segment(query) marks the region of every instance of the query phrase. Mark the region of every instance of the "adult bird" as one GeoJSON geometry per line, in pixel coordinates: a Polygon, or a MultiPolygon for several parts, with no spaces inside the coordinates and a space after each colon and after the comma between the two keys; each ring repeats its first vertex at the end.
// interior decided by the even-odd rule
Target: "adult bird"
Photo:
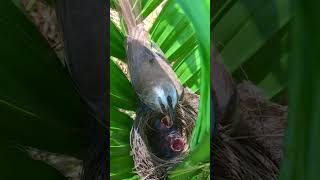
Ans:
{"type": "Polygon", "coordinates": [[[236,92],[235,84],[234,83],[231,75],[227,70],[226,66],[221,62],[221,58],[218,53],[217,49],[215,49],[212,44],[211,53],[211,91],[213,91],[214,104],[216,104],[215,111],[217,113],[221,116],[224,116],[228,108],[228,106],[233,99],[232,99],[234,95],[236,92]]]}
{"type": "Polygon", "coordinates": [[[107,146],[106,139],[109,138],[107,132],[107,121],[106,119],[108,111],[107,104],[108,103],[107,88],[108,81],[107,74],[107,36],[108,32],[107,23],[107,1],[75,0],[56,0],[55,3],[57,15],[63,36],[66,64],[70,72],[72,78],[81,96],[88,105],[88,110],[91,115],[88,121],[91,127],[88,127],[90,139],[88,140],[89,146],[86,157],[84,157],[84,164],[82,180],[95,180],[106,179],[110,176],[107,172],[107,146]]]}
{"type": "Polygon", "coordinates": [[[132,85],[140,100],[148,107],[155,112],[168,116],[172,125],[175,120],[175,109],[178,102],[183,93],[183,87],[176,76],[176,75],[160,48],[150,40],[148,33],[143,27],[143,23],[139,21],[138,16],[134,14],[140,11],[132,8],[130,0],[120,0],[118,1],[121,12],[126,24],[128,34],[127,37],[127,62],[132,85]]]}

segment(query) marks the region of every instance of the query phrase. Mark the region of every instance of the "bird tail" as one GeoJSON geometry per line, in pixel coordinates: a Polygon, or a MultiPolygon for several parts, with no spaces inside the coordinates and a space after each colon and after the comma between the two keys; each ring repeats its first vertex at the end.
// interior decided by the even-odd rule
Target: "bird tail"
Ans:
{"type": "Polygon", "coordinates": [[[140,17],[141,7],[141,0],[118,0],[118,7],[123,19],[124,19],[126,25],[127,31],[129,35],[133,34],[133,33],[136,28],[142,21],[140,17]]]}

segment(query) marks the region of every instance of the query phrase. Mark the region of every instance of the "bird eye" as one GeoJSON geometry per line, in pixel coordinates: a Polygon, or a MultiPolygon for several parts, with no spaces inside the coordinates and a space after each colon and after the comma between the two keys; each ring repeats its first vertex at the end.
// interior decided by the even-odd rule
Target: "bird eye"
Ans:
{"type": "Polygon", "coordinates": [[[162,112],[165,112],[165,107],[161,100],[162,99],[159,99],[159,103],[161,107],[162,112]]]}
{"type": "Polygon", "coordinates": [[[167,96],[167,100],[169,105],[172,106],[172,100],[171,96],[167,96]]]}

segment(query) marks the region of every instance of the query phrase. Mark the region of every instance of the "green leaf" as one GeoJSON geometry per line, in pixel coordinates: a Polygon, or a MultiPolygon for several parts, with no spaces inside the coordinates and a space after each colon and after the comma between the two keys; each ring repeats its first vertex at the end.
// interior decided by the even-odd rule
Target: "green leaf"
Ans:
{"type": "Polygon", "coordinates": [[[288,28],[292,18],[289,8],[289,0],[280,0],[260,1],[240,0],[238,1],[228,1],[215,15],[213,32],[215,45],[221,53],[222,58],[227,67],[233,74],[236,80],[241,81],[247,78],[257,84],[263,89],[270,99],[286,88],[287,82],[287,67],[288,41],[287,35],[288,33],[288,28]]]}
{"type": "Polygon", "coordinates": [[[190,166],[186,168],[177,168],[174,172],[169,175],[169,179],[175,180],[184,179],[207,179],[210,173],[210,163],[207,163],[196,166],[190,166]]]}
{"type": "MultiPolygon", "coordinates": [[[[180,7],[175,5],[173,1],[169,1],[163,8],[161,12],[156,20],[150,30],[151,38],[162,50],[165,53],[166,57],[169,57],[191,37],[195,33],[190,23],[180,7]],[[168,18],[170,17],[176,17],[174,18],[168,18]]],[[[193,43],[194,48],[197,44],[193,43]]],[[[171,61],[175,59],[169,59],[171,61]]]]}
{"type": "Polygon", "coordinates": [[[110,55],[115,57],[121,60],[125,60],[126,56],[125,53],[125,48],[124,46],[125,40],[124,36],[112,21],[110,21],[110,55]]]}
{"type": "Polygon", "coordinates": [[[141,13],[142,16],[145,17],[146,17],[152,12],[161,4],[163,0],[151,0],[145,1],[147,0],[142,0],[142,8],[143,6],[141,13]]]}
{"type": "Polygon", "coordinates": [[[110,64],[110,100],[110,105],[114,107],[123,108],[121,109],[135,110],[137,106],[137,98],[130,83],[119,67],[117,65],[111,57],[110,64]]]}
{"type": "MultiPolygon", "coordinates": [[[[157,19],[153,25],[150,31],[152,40],[162,49],[168,59],[172,64],[173,68],[182,84],[186,83],[193,78],[193,82],[200,78],[200,74],[195,73],[201,69],[200,62],[200,58],[199,54],[198,45],[195,35],[194,30],[191,25],[186,16],[183,12],[180,7],[175,5],[174,1],[169,1],[163,8],[157,19]],[[176,17],[174,18],[168,18],[170,17],[176,17]]],[[[200,88],[199,84],[192,84],[194,92],[200,88]]]]}
{"type": "Polygon", "coordinates": [[[238,0],[216,0],[214,3],[213,12],[211,9],[211,22],[212,26],[211,27],[211,31],[218,21],[220,21],[222,16],[235,4],[238,0]]]}
{"type": "Polygon", "coordinates": [[[139,176],[137,175],[134,176],[130,178],[126,178],[122,180],[139,180],[139,176]]]}
{"type": "Polygon", "coordinates": [[[60,64],[59,60],[44,38],[40,34],[34,26],[30,23],[13,3],[9,1],[2,1],[0,7],[0,20],[1,48],[0,53],[1,57],[0,68],[0,82],[3,88],[0,88],[0,112],[2,121],[0,131],[0,138],[2,142],[2,146],[0,152],[0,168],[3,170],[0,176],[0,179],[65,179],[58,171],[40,161],[34,161],[24,153],[15,149],[15,144],[25,144],[52,151],[71,154],[78,157],[81,146],[81,129],[86,118],[86,113],[82,106],[81,100],[76,92],[66,71],[60,64]]]}
{"type": "Polygon", "coordinates": [[[293,5],[295,14],[295,18],[292,25],[292,30],[290,36],[292,42],[289,57],[290,61],[289,66],[289,83],[288,87],[289,95],[289,107],[288,124],[284,154],[284,159],[282,164],[280,180],[316,180],[320,175],[319,166],[320,168],[320,146],[319,142],[320,134],[320,115],[319,111],[320,101],[320,83],[319,79],[320,73],[319,69],[320,65],[320,39],[318,33],[320,29],[318,18],[317,16],[320,3],[319,1],[309,1],[295,0],[293,5]]]}
{"type": "Polygon", "coordinates": [[[110,155],[121,154],[121,152],[125,152],[129,153],[130,149],[130,143],[129,145],[130,136],[130,132],[133,121],[129,116],[112,108],[110,112],[110,118],[114,120],[110,122],[110,143],[111,151],[110,155]],[[113,150],[118,149],[115,151],[113,150]]]}
{"type": "Polygon", "coordinates": [[[273,34],[277,32],[288,23],[291,17],[289,11],[288,1],[283,0],[281,1],[257,1],[257,5],[253,6],[254,3],[248,3],[245,1],[238,1],[228,13],[223,18],[217,26],[216,26],[214,34],[216,34],[215,43],[222,46],[221,48],[221,54],[224,59],[224,63],[226,64],[230,71],[233,71],[246,60],[252,56],[258,49],[262,47],[273,34]],[[236,24],[232,26],[234,28],[227,28],[236,21],[236,24]],[[235,9],[240,5],[241,10],[235,9]],[[247,42],[245,47],[242,42],[247,42]],[[223,36],[218,36],[221,34],[226,34],[223,36]],[[229,31],[225,32],[226,27],[229,31]],[[268,24],[268,26],[264,25],[268,24]]]}
{"type": "Polygon", "coordinates": [[[54,52],[37,30],[11,1],[2,1],[0,7],[0,26],[1,42],[0,82],[3,88],[0,88],[0,108],[2,124],[0,127],[0,136],[2,140],[4,139],[19,143],[37,147],[59,153],[78,154],[81,146],[81,128],[84,128],[87,115],[80,98],[74,88],[71,80],[67,72],[61,65],[59,60],[54,52]]]}
{"type": "Polygon", "coordinates": [[[177,1],[177,2],[184,10],[184,11],[192,23],[195,30],[196,34],[200,47],[200,52],[202,57],[201,62],[202,67],[201,72],[201,88],[200,92],[201,96],[200,101],[200,106],[199,117],[197,121],[193,135],[191,146],[192,150],[204,137],[209,135],[210,127],[210,110],[210,87],[209,83],[204,82],[210,82],[210,1],[204,1],[200,3],[195,4],[190,1],[177,1]]]}
{"type": "Polygon", "coordinates": [[[133,162],[132,155],[131,157],[128,153],[127,155],[119,156],[110,156],[110,179],[115,180],[123,179],[132,177],[134,174],[132,170],[133,168],[133,162]]]}
{"type": "Polygon", "coordinates": [[[131,119],[128,115],[121,112],[120,112],[113,107],[111,107],[110,110],[110,119],[115,119],[114,121],[110,121],[110,127],[114,127],[122,129],[127,129],[125,130],[130,131],[131,127],[133,123],[133,119],[131,119]]]}
{"type": "Polygon", "coordinates": [[[210,156],[210,117],[210,96],[210,89],[209,84],[204,82],[210,82],[210,32],[210,22],[209,13],[210,1],[203,1],[196,4],[196,5],[190,1],[181,1],[177,0],[177,2],[184,10],[184,11],[192,23],[196,33],[196,36],[200,46],[201,60],[201,87],[200,92],[201,96],[200,103],[200,109],[198,118],[193,134],[191,145],[191,151],[189,155],[184,162],[175,169],[171,174],[171,178],[178,178],[182,177],[189,178],[197,174],[198,172],[197,166],[198,168],[202,162],[209,162],[210,156]]]}

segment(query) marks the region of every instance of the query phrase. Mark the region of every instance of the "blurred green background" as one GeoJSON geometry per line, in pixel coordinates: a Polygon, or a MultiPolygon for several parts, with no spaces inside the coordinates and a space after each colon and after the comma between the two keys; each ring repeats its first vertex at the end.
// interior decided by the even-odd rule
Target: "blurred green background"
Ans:
{"type": "Polygon", "coordinates": [[[314,180],[319,178],[320,166],[320,146],[318,142],[320,137],[320,112],[318,109],[320,101],[319,91],[320,83],[319,77],[320,59],[320,41],[318,33],[320,26],[317,14],[320,3],[316,1],[288,0],[215,0],[211,21],[211,31],[214,43],[220,52],[223,59],[228,68],[238,82],[249,79],[264,91],[270,99],[281,104],[289,105],[288,127],[286,137],[286,141],[284,149],[284,158],[281,171],[281,180],[314,180]]]}
{"type": "Polygon", "coordinates": [[[22,145],[28,145],[53,152],[69,154],[75,157],[81,157],[82,138],[85,127],[87,115],[80,98],[74,88],[71,79],[66,71],[61,64],[55,53],[46,40],[20,9],[15,5],[13,1],[6,0],[0,2],[0,58],[0,81],[1,85],[0,90],[0,117],[1,121],[0,130],[0,138],[1,142],[0,153],[0,179],[6,180],[17,179],[49,179],[65,179],[58,171],[42,162],[32,160],[28,155],[17,148],[17,144],[22,145]]]}

